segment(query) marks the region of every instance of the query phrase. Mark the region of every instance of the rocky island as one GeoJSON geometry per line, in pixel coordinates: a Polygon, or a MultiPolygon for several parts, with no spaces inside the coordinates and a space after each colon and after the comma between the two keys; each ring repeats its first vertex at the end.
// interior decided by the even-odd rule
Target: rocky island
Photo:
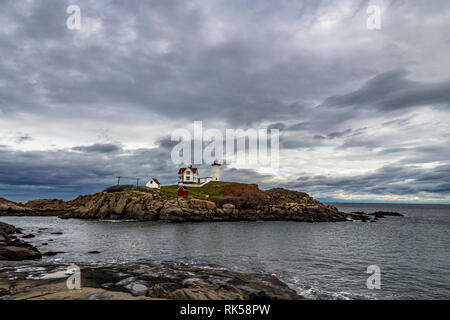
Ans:
{"type": "MultiPolygon", "coordinates": [[[[177,197],[177,186],[166,186],[159,189],[152,189],[144,187],[122,186],[114,186],[96,194],[80,196],[73,200],[69,201],[54,199],[33,200],[23,204],[17,203],[0,198],[0,215],[36,216],[53,215],[65,219],[69,218],[122,220],[131,219],[142,221],[152,221],[156,220],[176,222],[201,221],[254,221],[258,220],[275,221],[326,222],[334,222],[352,220],[371,220],[370,216],[362,212],[350,213],[340,212],[335,206],[324,204],[312,198],[306,193],[278,188],[267,190],[260,190],[257,185],[227,182],[212,182],[200,188],[191,188],[189,197],[177,197]]],[[[374,213],[374,218],[384,217],[390,213],[374,213]]]]}

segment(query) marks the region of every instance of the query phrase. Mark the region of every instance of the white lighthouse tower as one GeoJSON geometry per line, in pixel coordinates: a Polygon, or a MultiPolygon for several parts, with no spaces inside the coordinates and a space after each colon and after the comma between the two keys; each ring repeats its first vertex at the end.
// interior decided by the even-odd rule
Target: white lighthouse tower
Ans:
{"type": "Polygon", "coordinates": [[[220,164],[215,161],[212,165],[212,181],[220,181],[220,168],[221,164],[220,164]]]}

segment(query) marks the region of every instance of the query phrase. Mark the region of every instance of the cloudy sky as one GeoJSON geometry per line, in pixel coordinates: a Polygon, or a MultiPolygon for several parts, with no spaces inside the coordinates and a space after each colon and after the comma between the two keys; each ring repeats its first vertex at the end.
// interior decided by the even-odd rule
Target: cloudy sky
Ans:
{"type": "MultiPolygon", "coordinates": [[[[153,175],[163,183],[175,183],[177,167],[169,158],[173,145],[169,135],[177,128],[191,128],[195,120],[202,120],[205,128],[276,128],[280,130],[280,169],[276,173],[229,164],[223,168],[222,179],[257,183],[264,188],[279,186],[304,191],[319,199],[329,200],[362,201],[450,202],[450,4],[448,0],[387,1],[253,0],[136,1],[122,0],[2,0],[0,21],[0,196],[12,199],[51,197],[70,199],[79,194],[95,192],[115,183],[117,175],[146,179],[153,175]],[[81,7],[81,30],[69,30],[66,26],[67,8],[71,3],[81,7]],[[378,5],[381,9],[381,30],[369,30],[366,25],[368,5],[378,5]]],[[[204,164],[200,175],[210,175],[210,167],[204,164]]]]}

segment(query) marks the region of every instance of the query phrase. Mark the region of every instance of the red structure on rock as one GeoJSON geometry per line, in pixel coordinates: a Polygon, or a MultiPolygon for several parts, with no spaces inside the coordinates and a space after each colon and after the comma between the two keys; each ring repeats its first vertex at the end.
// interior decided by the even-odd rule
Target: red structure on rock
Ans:
{"type": "Polygon", "coordinates": [[[182,186],[181,185],[178,189],[177,194],[179,196],[188,196],[189,194],[189,190],[188,190],[182,186]]]}

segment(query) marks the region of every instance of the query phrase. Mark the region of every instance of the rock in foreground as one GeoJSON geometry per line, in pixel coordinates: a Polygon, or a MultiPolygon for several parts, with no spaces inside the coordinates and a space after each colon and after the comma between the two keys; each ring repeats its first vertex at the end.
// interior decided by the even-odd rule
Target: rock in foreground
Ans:
{"type": "Polygon", "coordinates": [[[38,249],[32,245],[22,240],[16,238],[14,234],[22,232],[21,230],[16,228],[12,225],[0,222],[0,261],[5,260],[11,260],[15,261],[26,260],[31,260],[40,259],[42,256],[38,249]]]}
{"type": "Polygon", "coordinates": [[[64,275],[64,270],[60,266],[44,265],[33,273],[18,272],[12,268],[6,267],[0,270],[0,288],[4,288],[0,293],[0,299],[37,299],[48,300],[71,299],[162,299],[185,300],[240,300],[273,299],[293,300],[303,298],[285,284],[273,276],[258,274],[244,274],[210,268],[205,269],[200,267],[147,264],[126,264],[96,267],[92,266],[80,266],[81,272],[81,290],[68,290],[66,284],[68,275],[64,275]],[[50,274],[54,273],[59,270],[59,276],[55,279],[51,279],[50,274]]]}

